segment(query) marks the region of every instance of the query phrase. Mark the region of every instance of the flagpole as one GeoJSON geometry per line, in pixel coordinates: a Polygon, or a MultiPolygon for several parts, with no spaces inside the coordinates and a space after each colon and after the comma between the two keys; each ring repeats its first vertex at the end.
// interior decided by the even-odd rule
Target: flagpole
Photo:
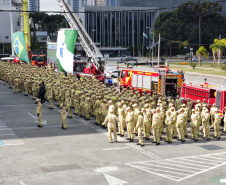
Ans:
{"type": "Polygon", "coordinates": [[[143,38],[142,49],[142,58],[143,56],[143,50],[144,40],[144,36],[143,34],[143,38]]]}
{"type": "Polygon", "coordinates": [[[10,20],[11,34],[11,44],[12,56],[16,55],[14,54],[13,41],[12,37],[13,33],[13,24],[12,11],[12,3],[10,0],[10,20]]]}
{"type": "Polygon", "coordinates": [[[159,67],[160,59],[160,38],[161,36],[159,32],[159,39],[158,52],[158,65],[159,67]]]}
{"type": "Polygon", "coordinates": [[[152,50],[152,67],[153,65],[153,61],[154,49],[154,29],[153,31],[153,37],[152,50]]]}

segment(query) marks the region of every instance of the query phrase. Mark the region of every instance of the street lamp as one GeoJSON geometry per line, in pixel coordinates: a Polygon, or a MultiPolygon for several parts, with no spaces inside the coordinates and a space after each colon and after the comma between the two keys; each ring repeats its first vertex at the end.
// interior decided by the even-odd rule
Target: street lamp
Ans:
{"type": "Polygon", "coordinates": [[[133,58],[134,56],[134,37],[135,29],[133,32],[132,42],[133,44],[133,58]]]}
{"type": "Polygon", "coordinates": [[[94,35],[95,29],[91,29],[91,33],[93,42],[94,42],[94,35]]]}
{"type": "Polygon", "coordinates": [[[190,48],[191,61],[192,62],[193,50],[193,48],[190,48]]]}
{"type": "Polygon", "coordinates": [[[185,60],[186,58],[186,51],[187,47],[184,47],[185,51],[185,60]]]}
{"type": "Polygon", "coordinates": [[[149,35],[148,33],[149,39],[149,53],[150,51],[150,39],[151,41],[150,34],[150,30],[151,28],[150,27],[146,27],[146,29],[149,29],[149,33],[148,31],[149,35]]]}

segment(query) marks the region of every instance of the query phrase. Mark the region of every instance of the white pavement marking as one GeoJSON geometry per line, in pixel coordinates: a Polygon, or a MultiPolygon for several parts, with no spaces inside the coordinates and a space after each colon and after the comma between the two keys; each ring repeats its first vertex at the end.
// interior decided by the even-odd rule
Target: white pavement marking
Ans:
{"type": "Polygon", "coordinates": [[[114,171],[118,170],[118,167],[113,166],[111,167],[106,167],[95,169],[96,172],[101,172],[101,173],[114,171]]]}
{"type": "Polygon", "coordinates": [[[39,119],[30,113],[26,113],[29,115],[33,118],[35,119],[39,119]]]}
{"type": "Polygon", "coordinates": [[[127,182],[122,180],[114,177],[107,174],[103,173],[104,177],[105,177],[109,184],[110,185],[121,185],[129,183],[127,182]]]}
{"type": "Polygon", "coordinates": [[[22,185],[26,185],[24,182],[20,181],[20,184],[22,185]]]}
{"type": "Polygon", "coordinates": [[[192,156],[182,157],[178,158],[174,158],[156,161],[142,161],[138,162],[126,163],[126,165],[139,169],[146,172],[166,178],[178,182],[206,172],[222,166],[226,164],[226,152],[221,152],[223,153],[216,153],[204,155],[192,156]],[[212,159],[216,159],[216,163],[210,163],[215,161],[212,159]],[[209,161],[207,160],[210,159],[209,161]],[[183,172],[188,172],[186,173],[183,172]]]}
{"type": "Polygon", "coordinates": [[[8,144],[0,145],[0,147],[11,146],[24,145],[24,143],[18,143],[16,144],[8,144]]]}
{"type": "Polygon", "coordinates": [[[116,150],[127,149],[131,147],[123,147],[119,148],[114,148],[102,149],[106,151],[111,150],[116,150]]]}

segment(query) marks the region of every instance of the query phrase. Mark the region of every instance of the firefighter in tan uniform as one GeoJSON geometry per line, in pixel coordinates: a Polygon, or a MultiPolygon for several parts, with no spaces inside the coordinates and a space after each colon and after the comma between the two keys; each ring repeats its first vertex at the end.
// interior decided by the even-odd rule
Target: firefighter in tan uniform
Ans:
{"type": "Polygon", "coordinates": [[[210,116],[209,112],[207,108],[205,108],[203,109],[202,118],[202,123],[203,127],[204,137],[205,138],[208,140],[210,140],[210,126],[209,124],[210,116]]]}
{"type": "Polygon", "coordinates": [[[101,120],[100,116],[101,116],[99,111],[101,102],[101,98],[102,97],[98,96],[96,98],[95,104],[93,110],[94,108],[94,114],[96,118],[96,124],[99,125],[101,124],[101,120]]]}
{"type": "Polygon", "coordinates": [[[85,114],[86,121],[87,120],[91,119],[90,118],[90,109],[91,105],[90,98],[89,95],[87,98],[86,96],[84,108],[85,114]]]}
{"type": "Polygon", "coordinates": [[[114,114],[114,110],[112,109],[110,109],[110,111],[108,115],[107,115],[103,124],[104,125],[108,124],[107,125],[108,129],[109,142],[112,143],[113,143],[112,138],[112,133],[111,135],[112,131],[114,136],[114,141],[117,142],[116,126],[116,120],[118,120],[117,116],[114,114]]]}
{"type": "Polygon", "coordinates": [[[72,114],[71,105],[71,96],[70,98],[69,94],[66,95],[65,104],[66,108],[68,112],[68,118],[72,118],[72,114]]]}
{"type": "Polygon", "coordinates": [[[179,136],[179,140],[181,140],[181,142],[185,142],[184,134],[183,129],[184,119],[184,115],[181,108],[180,110],[179,108],[178,112],[177,121],[176,125],[178,134],[179,136]]]}
{"type": "Polygon", "coordinates": [[[188,135],[187,128],[187,124],[188,110],[185,103],[184,105],[183,103],[182,108],[184,112],[183,111],[184,117],[184,121],[183,128],[185,137],[188,137],[187,133],[188,135]]]}
{"type": "Polygon", "coordinates": [[[51,86],[49,86],[48,89],[47,97],[49,101],[50,105],[49,109],[53,109],[53,91],[51,86]]]}
{"type": "Polygon", "coordinates": [[[100,105],[100,111],[101,119],[101,123],[103,123],[104,122],[106,117],[108,113],[108,107],[109,107],[107,103],[106,99],[103,99],[103,101],[100,105]]]}
{"type": "Polygon", "coordinates": [[[189,122],[191,120],[192,108],[193,104],[190,99],[191,98],[188,98],[187,105],[188,112],[187,119],[189,122]]]}
{"type": "Polygon", "coordinates": [[[38,117],[39,125],[38,126],[39,128],[43,127],[42,120],[42,103],[41,105],[40,99],[36,99],[37,105],[36,113],[38,117]]]}
{"type": "Polygon", "coordinates": [[[125,119],[126,125],[127,123],[128,133],[128,141],[129,139],[131,143],[132,142],[134,141],[134,135],[133,131],[134,127],[134,113],[132,111],[131,107],[129,107],[125,110],[127,110],[127,114],[125,119]]]}
{"type": "Polygon", "coordinates": [[[67,124],[66,120],[67,116],[66,113],[66,109],[63,104],[62,102],[60,105],[61,111],[62,125],[62,127],[61,128],[65,130],[66,128],[67,130],[67,124]]]}
{"type": "Polygon", "coordinates": [[[175,101],[175,106],[176,110],[179,110],[181,106],[181,100],[178,94],[177,97],[175,101]]]}
{"type": "Polygon", "coordinates": [[[17,94],[19,90],[19,76],[16,76],[14,80],[14,93],[16,93],[17,94]]]}
{"type": "Polygon", "coordinates": [[[142,133],[144,129],[143,117],[141,112],[139,111],[138,111],[135,113],[139,116],[138,117],[136,125],[136,129],[138,130],[138,132],[139,143],[136,144],[141,146],[141,147],[145,146],[144,143],[142,135],[142,133]]]}
{"type": "Polygon", "coordinates": [[[167,111],[165,123],[166,127],[166,142],[171,143],[172,143],[172,122],[174,118],[173,117],[172,115],[171,117],[171,112],[169,111],[167,111]]]}
{"type": "Polygon", "coordinates": [[[174,107],[171,107],[169,111],[171,112],[172,122],[172,136],[175,140],[177,137],[177,129],[176,125],[177,119],[177,112],[176,112],[174,107]]]}
{"type": "Polygon", "coordinates": [[[195,114],[195,109],[192,109],[191,121],[190,126],[191,126],[192,138],[190,139],[195,139],[193,140],[198,141],[197,126],[198,121],[198,117],[196,113],[195,114]]]}
{"type": "Polygon", "coordinates": [[[215,110],[215,114],[214,127],[215,137],[217,137],[217,139],[220,139],[220,131],[221,117],[219,113],[219,110],[217,109],[215,110]]]}
{"type": "Polygon", "coordinates": [[[152,112],[153,115],[152,118],[152,126],[154,139],[153,143],[156,143],[156,145],[160,145],[160,140],[159,133],[160,129],[159,131],[160,124],[160,120],[159,122],[160,118],[159,114],[160,110],[158,109],[154,110],[152,112]]]}
{"type": "Polygon", "coordinates": [[[118,121],[119,135],[122,135],[119,137],[124,137],[124,133],[125,121],[125,113],[123,107],[122,109],[122,105],[120,102],[118,105],[118,112],[117,110],[118,114],[118,121]]]}
{"type": "Polygon", "coordinates": [[[149,111],[147,111],[146,107],[148,106],[145,106],[145,108],[143,108],[141,112],[143,112],[143,118],[144,132],[144,137],[146,137],[146,140],[149,140],[150,136],[151,124],[151,116],[149,111]]]}

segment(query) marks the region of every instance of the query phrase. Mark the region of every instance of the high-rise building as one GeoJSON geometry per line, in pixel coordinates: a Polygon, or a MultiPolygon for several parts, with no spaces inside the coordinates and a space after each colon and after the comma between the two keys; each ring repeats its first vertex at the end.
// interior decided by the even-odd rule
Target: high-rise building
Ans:
{"type": "Polygon", "coordinates": [[[74,12],[79,12],[83,7],[84,9],[85,1],[85,0],[67,0],[67,2],[72,8],[74,12]]]}
{"type": "MultiPolygon", "coordinates": [[[[122,6],[139,7],[159,7],[160,11],[161,12],[166,11],[170,11],[177,7],[178,6],[188,1],[189,0],[120,0],[119,5],[122,6]]],[[[225,14],[226,12],[226,2],[224,1],[220,1],[219,4],[221,4],[223,7],[222,13],[225,14]]],[[[216,0],[209,0],[212,2],[216,2],[216,0]]],[[[191,0],[191,1],[195,2],[199,0],[191,0]]],[[[201,2],[204,2],[206,0],[201,0],[201,2]]]]}
{"type": "Polygon", "coordinates": [[[107,6],[111,6],[118,7],[119,5],[119,0],[106,0],[106,4],[107,6]]]}
{"type": "MultiPolygon", "coordinates": [[[[10,13],[8,12],[1,12],[0,27],[0,43],[11,43],[11,34],[10,17],[10,13]]],[[[13,33],[19,31],[20,31],[19,17],[19,13],[17,12],[13,12],[12,15],[13,30],[12,31],[13,33]]],[[[10,4],[11,0],[0,0],[0,9],[3,10],[10,10],[10,4]]],[[[16,10],[17,7],[13,6],[12,5],[12,10],[16,10]]]]}
{"type": "Polygon", "coordinates": [[[30,0],[28,1],[29,7],[29,11],[40,11],[40,0],[30,0]]]}
{"type": "Polygon", "coordinates": [[[106,6],[106,0],[96,0],[96,1],[95,5],[98,6],[106,6]]]}

